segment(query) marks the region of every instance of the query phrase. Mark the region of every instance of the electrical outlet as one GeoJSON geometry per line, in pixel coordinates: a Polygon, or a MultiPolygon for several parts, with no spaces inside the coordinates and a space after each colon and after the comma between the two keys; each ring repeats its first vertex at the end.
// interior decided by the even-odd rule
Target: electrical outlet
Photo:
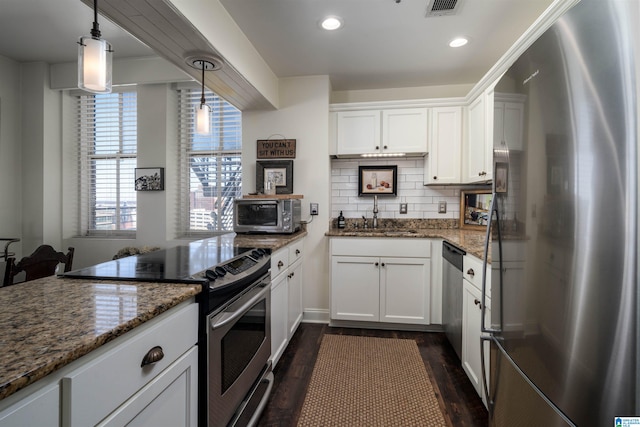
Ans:
{"type": "Polygon", "coordinates": [[[438,213],[446,213],[447,211],[447,207],[446,209],[447,204],[446,201],[439,201],[438,208],[438,213]]]}
{"type": "Polygon", "coordinates": [[[407,214],[408,208],[408,207],[407,203],[400,203],[400,209],[399,213],[402,214],[407,214]]]}
{"type": "Polygon", "coordinates": [[[310,215],[318,215],[318,212],[319,208],[318,203],[310,203],[310,215]]]}

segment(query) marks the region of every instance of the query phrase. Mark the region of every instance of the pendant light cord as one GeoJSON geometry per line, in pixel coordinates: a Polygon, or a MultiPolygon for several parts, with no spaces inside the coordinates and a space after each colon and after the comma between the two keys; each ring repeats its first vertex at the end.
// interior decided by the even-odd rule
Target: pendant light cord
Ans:
{"type": "Polygon", "coordinates": [[[92,37],[98,39],[100,38],[101,34],[99,29],[98,18],[98,8],[97,4],[98,0],[94,0],[94,18],[93,27],[90,32],[92,37]]]}
{"type": "Polygon", "coordinates": [[[200,109],[206,103],[205,94],[204,80],[205,78],[205,61],[203,60],[201,61],[202,67],[202,88],[201,101],[200,99],[201,104],[200,109]]]}

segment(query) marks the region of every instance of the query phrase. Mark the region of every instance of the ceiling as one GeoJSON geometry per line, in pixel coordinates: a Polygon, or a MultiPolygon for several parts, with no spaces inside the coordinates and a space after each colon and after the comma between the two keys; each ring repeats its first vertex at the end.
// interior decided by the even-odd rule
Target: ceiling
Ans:
{"type": "Polygon", "coordinates": [[[552,0],[460,0],[456,16],[424,17],[429,0],[310,0],[219,0],[278,77],[309,75],[330,75],[333,90],[350,90],[476,83],[550,4],[552,0]],[[343,28],[330,32],[319,29],[318,21],[328,15],[337,15],[345,21],[343,28]],[[467,36],[471,40],[466,46],[455,49],[448,47],[449,40],[461,35],[467,36]]]}
{"type": "MultiPolygon", "coordinates": [[[[550,4],[553,0],[460,0],[459,12],[454,16],[425,18],[427,0],[219,0],[278,77],[313,75],[330,75],[333,90],[351,90],[459,84],[476,83],[550,4]],[[325,15],[339,15],[344,21],[344,28],[329,33],[319,29],[318,22],[325,15]],[[455,49],[448,47],[448,42],[459,34],[471,38],[468,45],[455,49]]],[[[80,36],[88,34],[93,20],[93,10],[78,0],[2,0],[0,19],[0,54],[20,62],[43,61],[51,63],[76,61],[77,41],[80,36]]],[[[155,55],[152,50],[101,16],[99,22],[103,37],[113,44],[116,58],[147,56],[155,55]]]]}
{"type": "MultiPolygon", "coordinates": [[[[0,54],[19,62],[27,62],[42,61],[50,63],[68,62],[77,61],[78,49],[77,42],[82,35],[89,35],[93,21],[93,9],[85,5],[79,0],[1,0],[0,9],[0,54]]],[[[155,56],[154,52],[136,39],[103,17],[99,17],[98,21],[103,38],[113,45],[115,58],[155,56]]]]}

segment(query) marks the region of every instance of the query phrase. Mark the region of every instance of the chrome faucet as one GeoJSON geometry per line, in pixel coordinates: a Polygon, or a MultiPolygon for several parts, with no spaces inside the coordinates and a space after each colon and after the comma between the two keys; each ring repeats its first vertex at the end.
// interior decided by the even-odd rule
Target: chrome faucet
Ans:
{"type": "Polygon", "coordinates": [[[375,229],[376,229],[378,225],[377,222],[378,207],[377,200],[377,195],[374,195],[373,217],[372,227],[375,229]]]}

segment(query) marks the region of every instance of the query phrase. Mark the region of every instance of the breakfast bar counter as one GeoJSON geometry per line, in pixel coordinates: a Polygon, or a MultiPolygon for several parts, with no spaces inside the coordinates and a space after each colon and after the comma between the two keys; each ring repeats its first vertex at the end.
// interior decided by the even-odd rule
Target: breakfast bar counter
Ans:
{"type": "Polygon", "coordinates": [[[0,400],[5,398],[129,331],[201,292],[201,285],[135,282],[131,281],[105,281],[61,278],[53,276],[19,284],[0,288],[0,327],[2,331],[0,346],[0,400]]]}

